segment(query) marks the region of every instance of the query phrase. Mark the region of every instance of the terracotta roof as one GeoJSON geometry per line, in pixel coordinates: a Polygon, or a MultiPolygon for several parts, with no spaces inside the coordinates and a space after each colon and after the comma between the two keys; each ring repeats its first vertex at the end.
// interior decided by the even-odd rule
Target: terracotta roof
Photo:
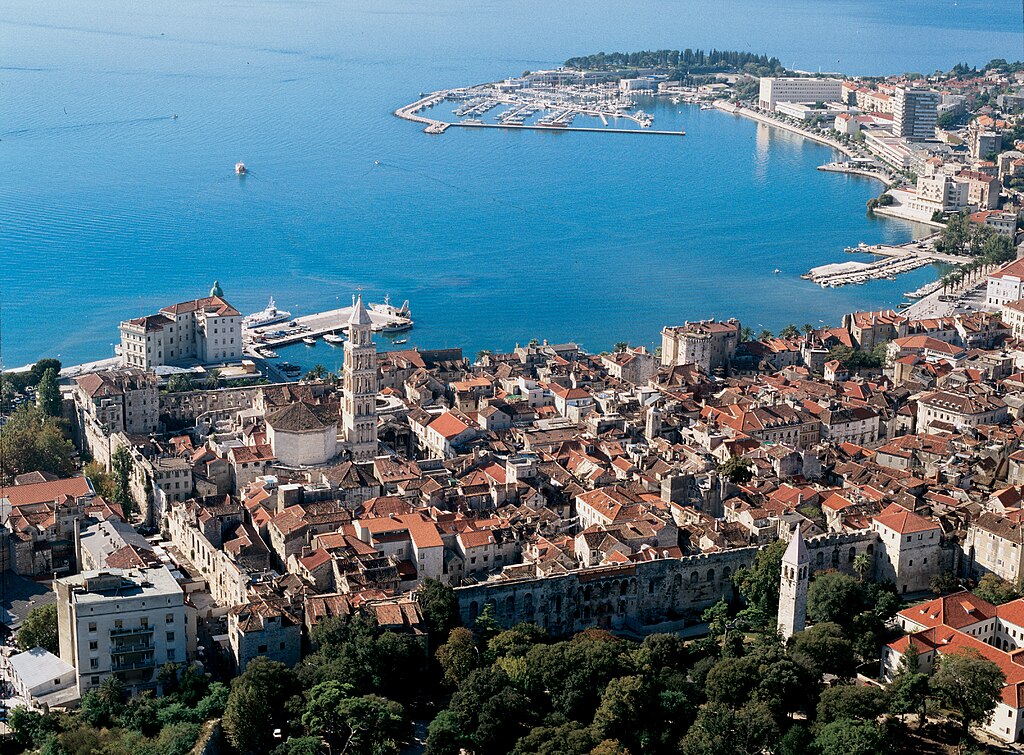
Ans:
{"type": "Polygon", "coordinates": [[[87,479],[83,476],[70,478],[14,486],[0,487],[0,498],[6,498],[10,503],[14,507],[37,503],[52,502],[64,496],[71,496],[75,499],[92,495],[93,491],[87,479]]]}
{"type": "Polygon", "coordinates": [[[902,534],[916,533],[935,529],[939,529],[939,524],[910,511],[895,503],[890,505],[879,514],[873,520],[892,530],[902,534]]]}

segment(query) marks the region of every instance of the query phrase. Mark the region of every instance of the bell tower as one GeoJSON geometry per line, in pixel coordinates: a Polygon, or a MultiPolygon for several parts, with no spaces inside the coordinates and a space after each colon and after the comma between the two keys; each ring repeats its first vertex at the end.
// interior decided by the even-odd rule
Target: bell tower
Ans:
{"type": "Polygon", "coordinates": [[[798,524],[782,559],[778,616],[778,628],[785,639],[804,629],[806,620],[807,598],[809,575],[809,555],[798,524]]]}
{"type": "Polygon", "coordinates": [[[353,309],[348,321],[348,339],[344,345],[343,390],[342,414],[343,418],[343,435],[353,461],[362,463],[372,461],[377,453],[377,432],[376,399],[378,384],[375,344],[372,339],[372,322],[360,295],[354,300],[353,309]]]}

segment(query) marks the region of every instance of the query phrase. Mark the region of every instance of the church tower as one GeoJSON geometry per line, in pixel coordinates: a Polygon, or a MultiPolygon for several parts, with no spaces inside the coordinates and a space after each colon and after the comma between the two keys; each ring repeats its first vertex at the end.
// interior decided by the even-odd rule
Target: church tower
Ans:
{"type": "Polygon", "coordinates": [[[778,619],[778,628],[785,639],[804,629],[806,620],[807,598],[809,575],[809,555],[798,524],[782,559],[778,619]]]}
{"type": "Polygon", "coordinates": [[[378,452],[377,433],[376,400],[378,384],[375,344],[372,339],[372,322],[360,295],[354,302],[352,313],[348,321],[348,339],[344,346],[343,387],[344,394],[342,407],[344,439],[354,461],[362,463],[372,461],[378,452]]]}

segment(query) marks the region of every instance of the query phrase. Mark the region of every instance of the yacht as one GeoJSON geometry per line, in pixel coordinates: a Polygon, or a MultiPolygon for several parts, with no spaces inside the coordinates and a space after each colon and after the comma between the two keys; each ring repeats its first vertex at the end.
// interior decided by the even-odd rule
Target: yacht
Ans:
{"type": "Polygon", "coordinates": [[[323,336],[323,340],[328,343],[334,345],[343,344],[345,339],[341,336],[333,333],[328,333],[323,336]]]}
{"type": "Polygon", "coordinates": [[[247,175],[247,168],[243,162],[238,162],[235,166],[235,171],[237,175],[247,175]]]}
{"type": "Polygon", "coordinates": [[[243,329],[250,329],[269,325],[291,319],[291,312],[277,309],[273,297],[270,297],[268,305],[264,310],[249,315],[244,318],[241,324],[243,329]]]}
{"type": "Polygon", "coordinates": [[[309,346],[316,346],[316,338],[311,336],[307,336],[302,338],[303,343],[309,346]]]}

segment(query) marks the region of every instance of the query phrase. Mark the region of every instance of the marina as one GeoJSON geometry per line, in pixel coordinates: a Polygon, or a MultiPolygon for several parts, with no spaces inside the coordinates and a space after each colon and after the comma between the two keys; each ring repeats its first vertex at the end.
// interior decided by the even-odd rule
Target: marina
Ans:
{"type": "Polygon", "coordinates": [[[632,95],[620,91],[615,84],[606,82],[593,84],[535,83],[510,90],[508,81],[465,88],[441,90],[422,96],[416,101],[393,112],[397,117],[423,124],[425,133],[442,134],[451,126],[616,133],[642,133],[679,136],[685,134],[684,130],[651,129],[655,118],[642,110],[629,111],[637,105],[632,95]],[[461,102],[451,111],[452,121],[431,117],[424,114],[446,102],[461,102]],[[602,126],[572,126],[573,121],[580,116],[598,119],[602,126]],[[499,106],[506,106],[490,121],[484,119],[499,106]],[[633,127],[615,125],[622,120],[630,122],[633,127]]]}
{"type": "MultiPolygon", "coordinates": [[[[285,327],[273,324],[267,324],[260,327],[243,329],[243,340],[247,354],[262,358],[272,359],[278,357],[274,349],[298,343],[314,346],[321,336],[325,342],[332,345],[342,344],[346,339],[338,334],[347,333],[348,321],[355,307],[350,306],[293,318],[285,327]]],[[[409,330],[413,325],[407,300],[401,307],[392,306],[386,298],[384,303],[369,305],[367,310],[372,323],[372,331],[382,333],[396,333],[409,330]]]]}

